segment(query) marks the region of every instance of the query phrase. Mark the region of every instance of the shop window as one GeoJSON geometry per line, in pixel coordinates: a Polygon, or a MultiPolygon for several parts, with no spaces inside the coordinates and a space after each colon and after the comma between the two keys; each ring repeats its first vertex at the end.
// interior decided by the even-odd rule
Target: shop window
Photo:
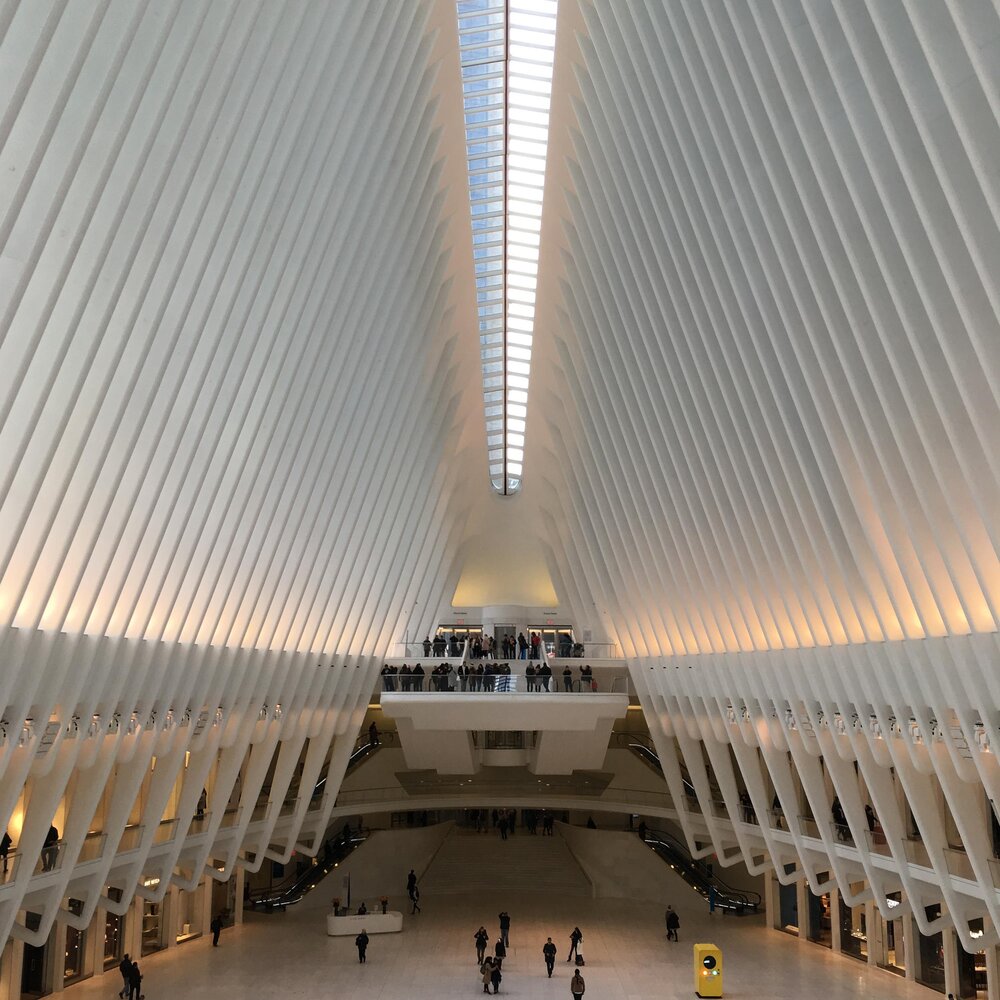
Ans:
{"type": "MultiPolygon", "coordinates": [[[[919,973],[916,978],[918,982],[927,987],[943,993],[945,989],[945,971],[942,932],[929,935],[920,934],[919,945],[920,962],[919,973]]],[[[935,920],[940,917],[941,909],[939,904],[926,907],[925,911],[928,920],[935,920]]]]}
{"type": "MultiPolygon", "coordinates": [[[[64,986],[80,981],[86,974],[84,966],[85,953],[86,931],[67,925],[65,931],[65,948],[63,978],[64,986]]],[[[69,911],[78,917],[83,911],[83,902],[75,899],[70,899],[68,905],[69,911]]]]}
{"type": "Polygon", "coordinates": [[[842,894],[839,894],[840,913],[841,947],[843,953],[862,960],[867,961],[868,955],[868,931],[866,921],[866,909],[864,904],[850,906],[845,900],[842,894]]]}

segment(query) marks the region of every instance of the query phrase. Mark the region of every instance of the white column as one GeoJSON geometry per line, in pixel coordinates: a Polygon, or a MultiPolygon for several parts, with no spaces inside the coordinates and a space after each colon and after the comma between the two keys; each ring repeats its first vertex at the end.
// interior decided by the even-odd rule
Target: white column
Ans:
{"type": "Polygon", "coordinates": [[[10,939],[0,954],[0,1000],[20,1000],[23,952],[23,942],[18,940],[10,939]]]}
{"type": "Polygon", "coordinates": [[[869,965],[877,965],[886,961],[886,946],[884,924],[880,914],[872,900],[865,902],[865,922],[867,941],[867,960],[869,965]]]}
{"type": "Polygon", "coordinates": [[[798,932],[800,940],[809,940],[810,908],[809,901],[810,891],[807,880],[803,878],[798,880],[796,884],[797,905],[798,932]]]}
{"type": "Polygon", "coordinates": [[[779,884],[773,872],[767,872],[764,876],[764,901],[767,924],[771,929],[779,929],[781,925],[780,904],[780,893],[779,884]]]}
{"type": "Polygon", "coordinates": [[[994,946],[986,949],[985,953],[987,982],[987,994],[988,1000],[1000,1000],[1000,950],[994,946]]]}
{"type": "Polygon", "coordinates": [[[958,943],[955,933],[946,927],[942,934],[944,971],[945,971],[945,992],[960,996],[958,962],[958,943]]]}
{"type": "Polygon", "coordinates": [[[840,894],[837,888],[835,887],[829,891],[830,905],[831,935],[831,947],[834,953],[839,953],[841,950],[841,907],[840,894]]]}
{"type": "Polygon", "coordinates": [[[234,923],[238,925],[244,921],[244,898],[246,871],[242,866],[236,869],[234,876],[235,883],[234,923]]]}

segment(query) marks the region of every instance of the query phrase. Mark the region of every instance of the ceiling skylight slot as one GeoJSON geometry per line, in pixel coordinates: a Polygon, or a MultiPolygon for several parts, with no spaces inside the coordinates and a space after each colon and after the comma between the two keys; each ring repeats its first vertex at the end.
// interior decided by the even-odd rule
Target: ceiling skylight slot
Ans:
{"type": "Polygon", "coordinates": [[[556,0],[457,0],[458,17],[478,305],[489,465],[492,486],[505,495],[518,491],[521,483],[528,380],[533,329],[541,208],[542,203],[557,10],[556,0]]]}

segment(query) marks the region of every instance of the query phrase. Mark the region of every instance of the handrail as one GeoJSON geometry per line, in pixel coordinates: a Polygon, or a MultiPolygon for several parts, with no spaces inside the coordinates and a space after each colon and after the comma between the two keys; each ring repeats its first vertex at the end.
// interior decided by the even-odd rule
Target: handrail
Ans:
{"type": "Polygon", "coordinates": [[[322,858],[317,857],[311,865],[302,872],[297,872],[289,876],[276,885],[269,885],[266,889],[252,890],[247,894],[252,907],[263,906],[267,912],[276,908],[280,910],[297,903],[342,861],[365,840],[365,835],[352,835],[345,837],[330,838],[325,842],[322,858]]]}
{"type": "Polygon", "coordinates": [[[708,899],[714,889],[714,904],[716,908],[741,915],[749,910],[756,913],[762,901],[760,894],[752,890],[740,890],[732,887],[710,869],[707,863],[693,857],[685,844],[665,831],[647,830],[643,840],[680,875],[690,885],[708,899]]]}

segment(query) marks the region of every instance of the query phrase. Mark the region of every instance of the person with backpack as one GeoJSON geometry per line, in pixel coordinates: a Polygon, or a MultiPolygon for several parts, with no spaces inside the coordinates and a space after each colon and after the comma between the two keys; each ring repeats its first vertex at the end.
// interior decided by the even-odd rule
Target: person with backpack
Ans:
{"type": "Polygon", "coordinates": [[[359,963],[366,964],[366,950],[369,942],[369,938],[364,927],[356,938],[355,942],[358,950],[359,958],[359,963]]]}
{"type": "Polygon", "coordinates": [[[668,906],[665,916],[668,940],[678,941],[679,918],[677,913],[673,910],[671,906],[668,906]]]}
{"type": "Polygon", "coordinates": [[[583,937],[582,933],[578,927],[574,927],[570,937],[570,947],[568,955],[567,962],[570,962],[575,956],[579,957],[579,945],[583,937]]]}
{"type": "Polygon", "coordinates": [[[585,990],[585,982],[579,970],[576,970],[570,985],[572,995],[575,1000],[579,1000],[583,997],[585,990]]]}
{"type": "Polygon", "coordinates": [[[543,954],[547,970],[548,977],[551,978],[553,973],[557,949],[553,942],[551,937],[548,937],[546,943],[543,947],[543,954]]]}

